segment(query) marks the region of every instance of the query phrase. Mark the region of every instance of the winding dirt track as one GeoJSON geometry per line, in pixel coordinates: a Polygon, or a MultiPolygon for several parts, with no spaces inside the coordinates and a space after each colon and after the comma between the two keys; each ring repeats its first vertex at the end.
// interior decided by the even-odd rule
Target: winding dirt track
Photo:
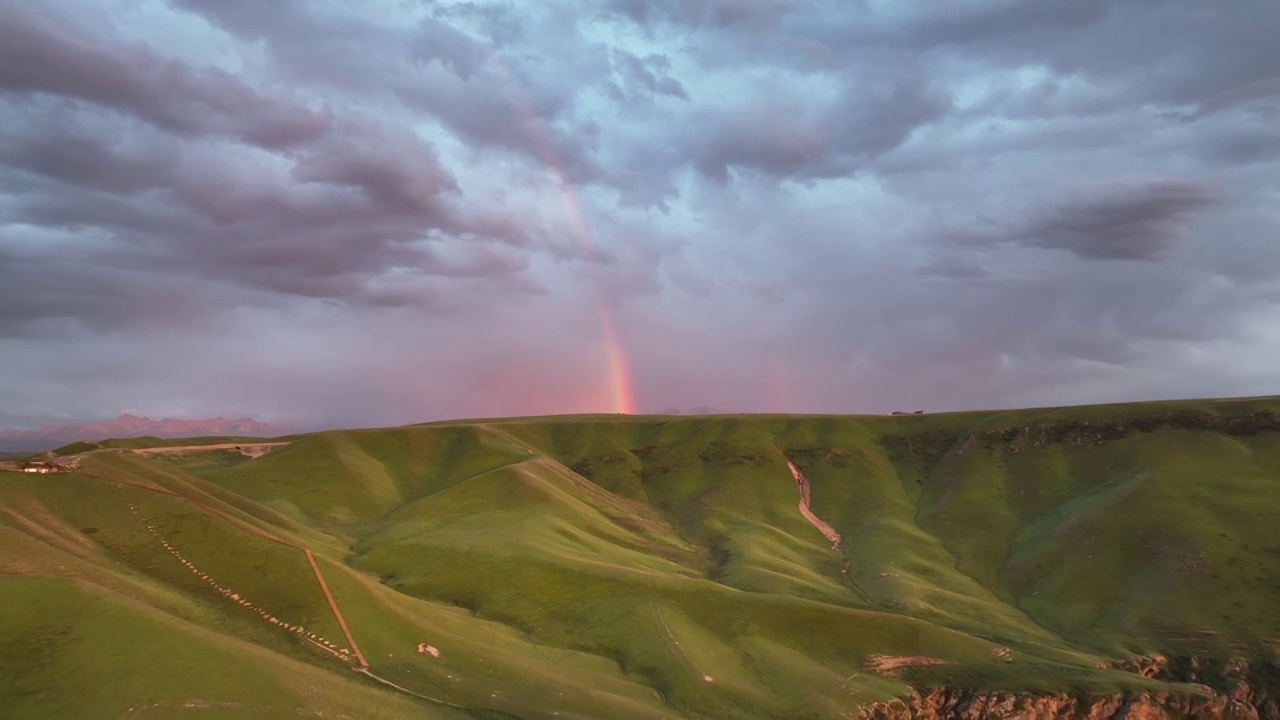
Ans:
{"type": "Polygon", "coordinates": [[[150,448],[133,448],[129,449],[131,453],[145,456],[158,455],[176,455],[232,449],[238,450],[250,457],[258,457],[277,447],[288,445],[288,442],[246,442],[244,443],[226,443],[199,445],[177,446],[162,446],[150,448]]]}
{"type": "Polygon", "coordinates": [[[664,634],[664,641],[675,656],[689,665],[702,680],[709,683],[714,682],[714,678],[703,670],[685,651],[667,623],[660,609],[650,600],[649,605],[655,621],[664,634]]]}
{"type": "Polygon", "coordinates": [[[832,543],[832,550],[839,550],[842,539],[840,534],[834,527],[817,517],[810,508],[811,494],[809,482],[800,470],[791,460],[787,459],[787,464],[793,477],[799,488],[801,497],[799,504],[799,510],[806,520],[822,533],[832,543]]]}

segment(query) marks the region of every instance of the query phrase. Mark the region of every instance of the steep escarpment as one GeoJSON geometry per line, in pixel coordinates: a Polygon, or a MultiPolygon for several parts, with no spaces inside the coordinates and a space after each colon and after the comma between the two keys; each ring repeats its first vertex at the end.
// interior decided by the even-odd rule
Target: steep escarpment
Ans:
{"type": "Polygon", "coordinates": [[[1125,693],[1108,696],[1079,696],[1068,694],[990,693],[940,689],[914,694],[905,699],[865,705],[859,715],[865,720],[1008,720],[1021,719],[1052,720],[1152,720],[1171,718],[1199,718],[1221,720],[1274,720],[1280,716],[1275,700],[1255,697],[1247,688],[1239,696],[1210,693],[1201,696],[1164,693],[1125,693]]]}
{"type": "Polygon", "coordinates": [[[927,720],[950,718],[961,720],[1032,718],[1043,720],[1152,720],[1168,718],[1202,718],[1222,720],[1280,720],[1280,655],[1265,657],[1265,649],[1262,656],[1215,661],[1193,656],[1169,657],[1157,654],[1131,657],[1112,665],[1145,678],[1178,684],[1176,690],[1114,692],[1109,694],[1070,692],[1008,692],[942,687],[915,691],[903,698],[864,705],[859,711],[863,720],[927,720]]]}

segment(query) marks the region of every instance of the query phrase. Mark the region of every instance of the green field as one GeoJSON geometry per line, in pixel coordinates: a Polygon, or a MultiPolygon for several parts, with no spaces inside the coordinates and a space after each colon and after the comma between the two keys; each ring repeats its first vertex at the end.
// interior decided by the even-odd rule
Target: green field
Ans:
{"type": "Polygon", "coordinates": [[[1280,664],[1280,400],[1263,398],[904,416],[587,416],[454,422],[304,435],[256,459],[230,449],[143,456],[133,449],[232,442],[227,439],[77,443],[79,471],[46,477],[0,472],[0,718],[398,718],[483,717],[554,718],[857,717],[860,708],[930,687],[1097,696],[1125,691],[1195,696],[1243,682],[1274,699],[1280,664]],[[803,516],[788,460],[809,480],[812,512],[842,536],[838,550],[803,516]],[[363,675],[302,548],[310,549],[369,668],[363,675]],[[1167,670],[1148,678],[1118,667],[1129,657],[1157,653],[1171,658],[1167,670]]]}

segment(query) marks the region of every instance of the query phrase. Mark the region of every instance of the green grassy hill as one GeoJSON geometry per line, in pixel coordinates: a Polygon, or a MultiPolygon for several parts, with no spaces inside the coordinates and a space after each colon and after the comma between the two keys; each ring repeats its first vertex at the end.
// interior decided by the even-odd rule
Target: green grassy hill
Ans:
{"type": "Polygon", "coordinates": [[[48,476],[0,475],[0,717],[388,717],[652,718],[689,717],[856,717],[859,709],[927,687],[1101,695],[1123,691],[1193,695],[1243,682],[1275,698],[1280,644],[1280,401],[1266,398],[891,417],[734,415],[704,417],[598,416],[470,421],[304,435],[257,458],[229,448],[143,455],[134,450],[187,440],[77,446],[79,471],[48,476]],[[838,548],[804,516],[790,462],[809,484],[812,513],[840,533],[838,548]],[[1127,658],[1158,653],[1171,659],[1151,677],[1122,669],[1127,658]],[[303,548],[309,549],[342,617],[340,623],[303,548]]]}

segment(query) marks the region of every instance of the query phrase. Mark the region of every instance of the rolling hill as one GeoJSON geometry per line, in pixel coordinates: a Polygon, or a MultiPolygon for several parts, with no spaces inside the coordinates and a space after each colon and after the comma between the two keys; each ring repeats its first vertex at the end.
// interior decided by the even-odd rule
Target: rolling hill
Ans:
{"type": "Polygon", "coordinates": [[[388,429],[320,432],[261,447],[210,439],[161,453],[117,445],[74,447],[76,471],[45,476],[0,473],[0,717],[634,718],[865,717],[1280,717],[1280,399],[1246,399],[900,416],[586,416],[435,423],[388,429]]]}

